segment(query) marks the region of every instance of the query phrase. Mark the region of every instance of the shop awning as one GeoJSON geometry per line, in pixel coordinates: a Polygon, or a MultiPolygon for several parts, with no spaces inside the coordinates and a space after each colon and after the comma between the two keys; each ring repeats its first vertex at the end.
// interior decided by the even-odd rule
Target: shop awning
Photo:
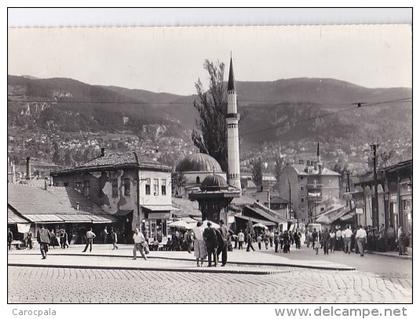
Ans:
{"type": "Polygon", "coordinates": [[[91,221],[91,217],[93,216],[87,215],[83,215],[65,214],[58,214],[56,215],[64,221],[62,222],[69,223],[90,223],[91,221]]]}
{"type": "Polygon", "coordinates": [[[142,207],[147,209],[151,211],[178,211],[179,209],[174,207],[170,205],[142,205],[142,207]]]}
{"type": "Polygon", "coordinates": [[[54,214],[44,214],[40,215],[36,214],[32,215],[28,214],[22,214],[25,218],[34,223],[63,223],[63,221],[61,218],[54,214]]]}
{"type": "Polygon", "coordinates": [[[275,226],[276,224],[276,223],[269,221],[258,219],[246,216],[236,215],[235,218],[244,219],[242,220],[250,221],[256,223],[260,223],[266,226],[275,226]]]}
{"type": "Polygon", "coordinates": [[[18,215],[9,208],[8,209],[8,224],[22,224],[29,223],[29,221],[25,219],[18,215]]]}
{"type": "Polygon", "coordinates": [[[347,212],[347,214],[341,217],[340,218],[341,221],[345,221],[349,220],[355,216],[356,214],[357,213],[353,210],[354,211],[347,212]]]}
{"type": "Polygon", "coordinates": [[[106,215],[92,215],[88,217],[91,219],[92,223],[96,224],[100,224],[111,223],[116,222],[116,221],[115,217],[106,215]]]}

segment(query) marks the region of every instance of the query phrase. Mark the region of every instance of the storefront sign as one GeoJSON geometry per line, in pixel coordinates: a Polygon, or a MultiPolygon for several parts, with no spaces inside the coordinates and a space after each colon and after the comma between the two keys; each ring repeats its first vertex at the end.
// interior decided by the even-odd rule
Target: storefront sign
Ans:
{"type": "Polygon", "coordinates": [[[148,215],[148,219],[169,219],[170,217],[170,212],[150,212],[148,215]]]}

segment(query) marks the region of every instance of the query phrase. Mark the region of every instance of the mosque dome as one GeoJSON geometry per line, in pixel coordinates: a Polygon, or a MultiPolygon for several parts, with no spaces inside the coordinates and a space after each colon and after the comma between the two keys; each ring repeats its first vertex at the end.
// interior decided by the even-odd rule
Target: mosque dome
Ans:
{"type": "Polygon", "coordinates": [[[222,176],[214,174],[215,175],[210,175],[205,178],[201,184],[200,189],[203,191],[218,191],[222,189],[226,189],[229,187],[228,186],[225,180],[222,176]]]}
{"type": "Polygon", "coordinates": [[[176,172],[210,172],[221,173],[222,171],[220,164],[212,157],[210,155],[202,153],[195,153],[187,156],[178,163],[175,169],[176,172]]]}

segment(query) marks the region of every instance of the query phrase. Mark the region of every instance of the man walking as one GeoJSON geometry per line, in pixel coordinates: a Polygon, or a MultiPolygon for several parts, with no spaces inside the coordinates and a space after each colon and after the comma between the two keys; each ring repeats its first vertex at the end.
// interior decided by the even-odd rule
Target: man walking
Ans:
{"type": "Polygon", "coordinates": [[[133,250],[133,260],[136,260],[137,253],[137,249],[139,251],[142,257],[146,260],[147,260],[147,258],[145,254],[144,247],[146,243],[146,241],[144,235],[136,228],[134,233],[133,236],[134,245],[133,250]]]}
{"type": "Polygon", "coordinates": [[[117,234],[113,228],[111,228],[111,238],[113,247],[112,250],[118,249],[117,242],[118,241],[117,238],[117,234]]]}
{"type": "Polygon", "coordinates": [[[252,236],[251,232],[248,232],[246,236],[247,238],[247,246],[246,251],[249,252],[251,248],[254,252],[255,250],[252,244],[253,239],[252,236]]]}
{"type": "Polygon", "coordinates": [[[92,228],[90,228],[86,233],[86,245],[83,251],[81,252],[86,252],[86,251],[89,245],[90,248],[90,252],[92,251],[93,241],[96,236],[94,232],[93,233],[92,228]]]}
{"type": "Polygon", "coordinates": [[[366,242],[367,237],[367,233],[366,232],[362,227],[360,224],[356,233],[355,237],[360,255],[362,258],[364,255],[364,246],[366,242]]]}
{"type": "Polygon", "coordinates": [[[224,224],[224,221],[222,220],[219,221],[220,229],[219,229],[222,239],[222,246],[218,248],[221,250],[222,260],[222,267],[225,266],[225,265],[227,261],[227,253],[228,249],[229,233],[227,228],[224,224]]]}
{"type": "Polygon", "coordinates": [[[344,251],[346,254],[350,254],[351,252],[351,242],[352,232],[349,225],[348,225],[346,229],[343,233],[344,247],[344,251]]]}
{"type": "Polygon", "coordinates": [[[208,227],[204,230],[203,235],[203,237],[205,241],[207,249],[208,259],[208,267],[212,267],[212,256],[213,258],[215,268],[217,265],[217,236],[216,232],[212,227],[212,226],[211,222],[208,222],[207,225],[208,227]]]}
{"type": "Polygon", "coordinates": [[[48,250],[48,247],[50,243],[51,238],[51,234],[48,229],[45,228],[44,225],[42,225],[40,230],[38,230],[37,236],[37,240],[40,246],[41,256],[42,254],[42,259],[46,259],[47,254],[48,250]]]}

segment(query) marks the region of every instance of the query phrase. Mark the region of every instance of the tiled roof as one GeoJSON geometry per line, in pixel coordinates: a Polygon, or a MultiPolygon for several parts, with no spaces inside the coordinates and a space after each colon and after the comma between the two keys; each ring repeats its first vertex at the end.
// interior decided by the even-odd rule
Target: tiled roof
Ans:
{"type": "Polygon", "coordinates": [[[95,169],[104,169],[126,167],[136,167],[142,169],[148,170],[171,171],[171,168],[156,161],[141,158],[140,155],[135,152],[107,152],[104,156],[100,156],[73,168],[54,171],[51,175],[56,175],[67,174],[80,171],[87,171],[95,169]]]}
{"type": "Polygon", "coordinates": [[[46,190],[40,187],[35,187],[17,184],[8,184],[8,204],[15,210],[24,216],[35,215],[81,215],[85,214],[102,215],[109,215],[97,205],[75,190],[68,187],[50,187],[46,190]],[[75,209],[77,201],[79,204],[79,211],[75,209]]]}
{"type": "Polygon", "coordinates": [[[25,219],[16,213],[9,207],[8,208],[8,224],[26,223],[28,223],[28,220],[25,219]]]}

